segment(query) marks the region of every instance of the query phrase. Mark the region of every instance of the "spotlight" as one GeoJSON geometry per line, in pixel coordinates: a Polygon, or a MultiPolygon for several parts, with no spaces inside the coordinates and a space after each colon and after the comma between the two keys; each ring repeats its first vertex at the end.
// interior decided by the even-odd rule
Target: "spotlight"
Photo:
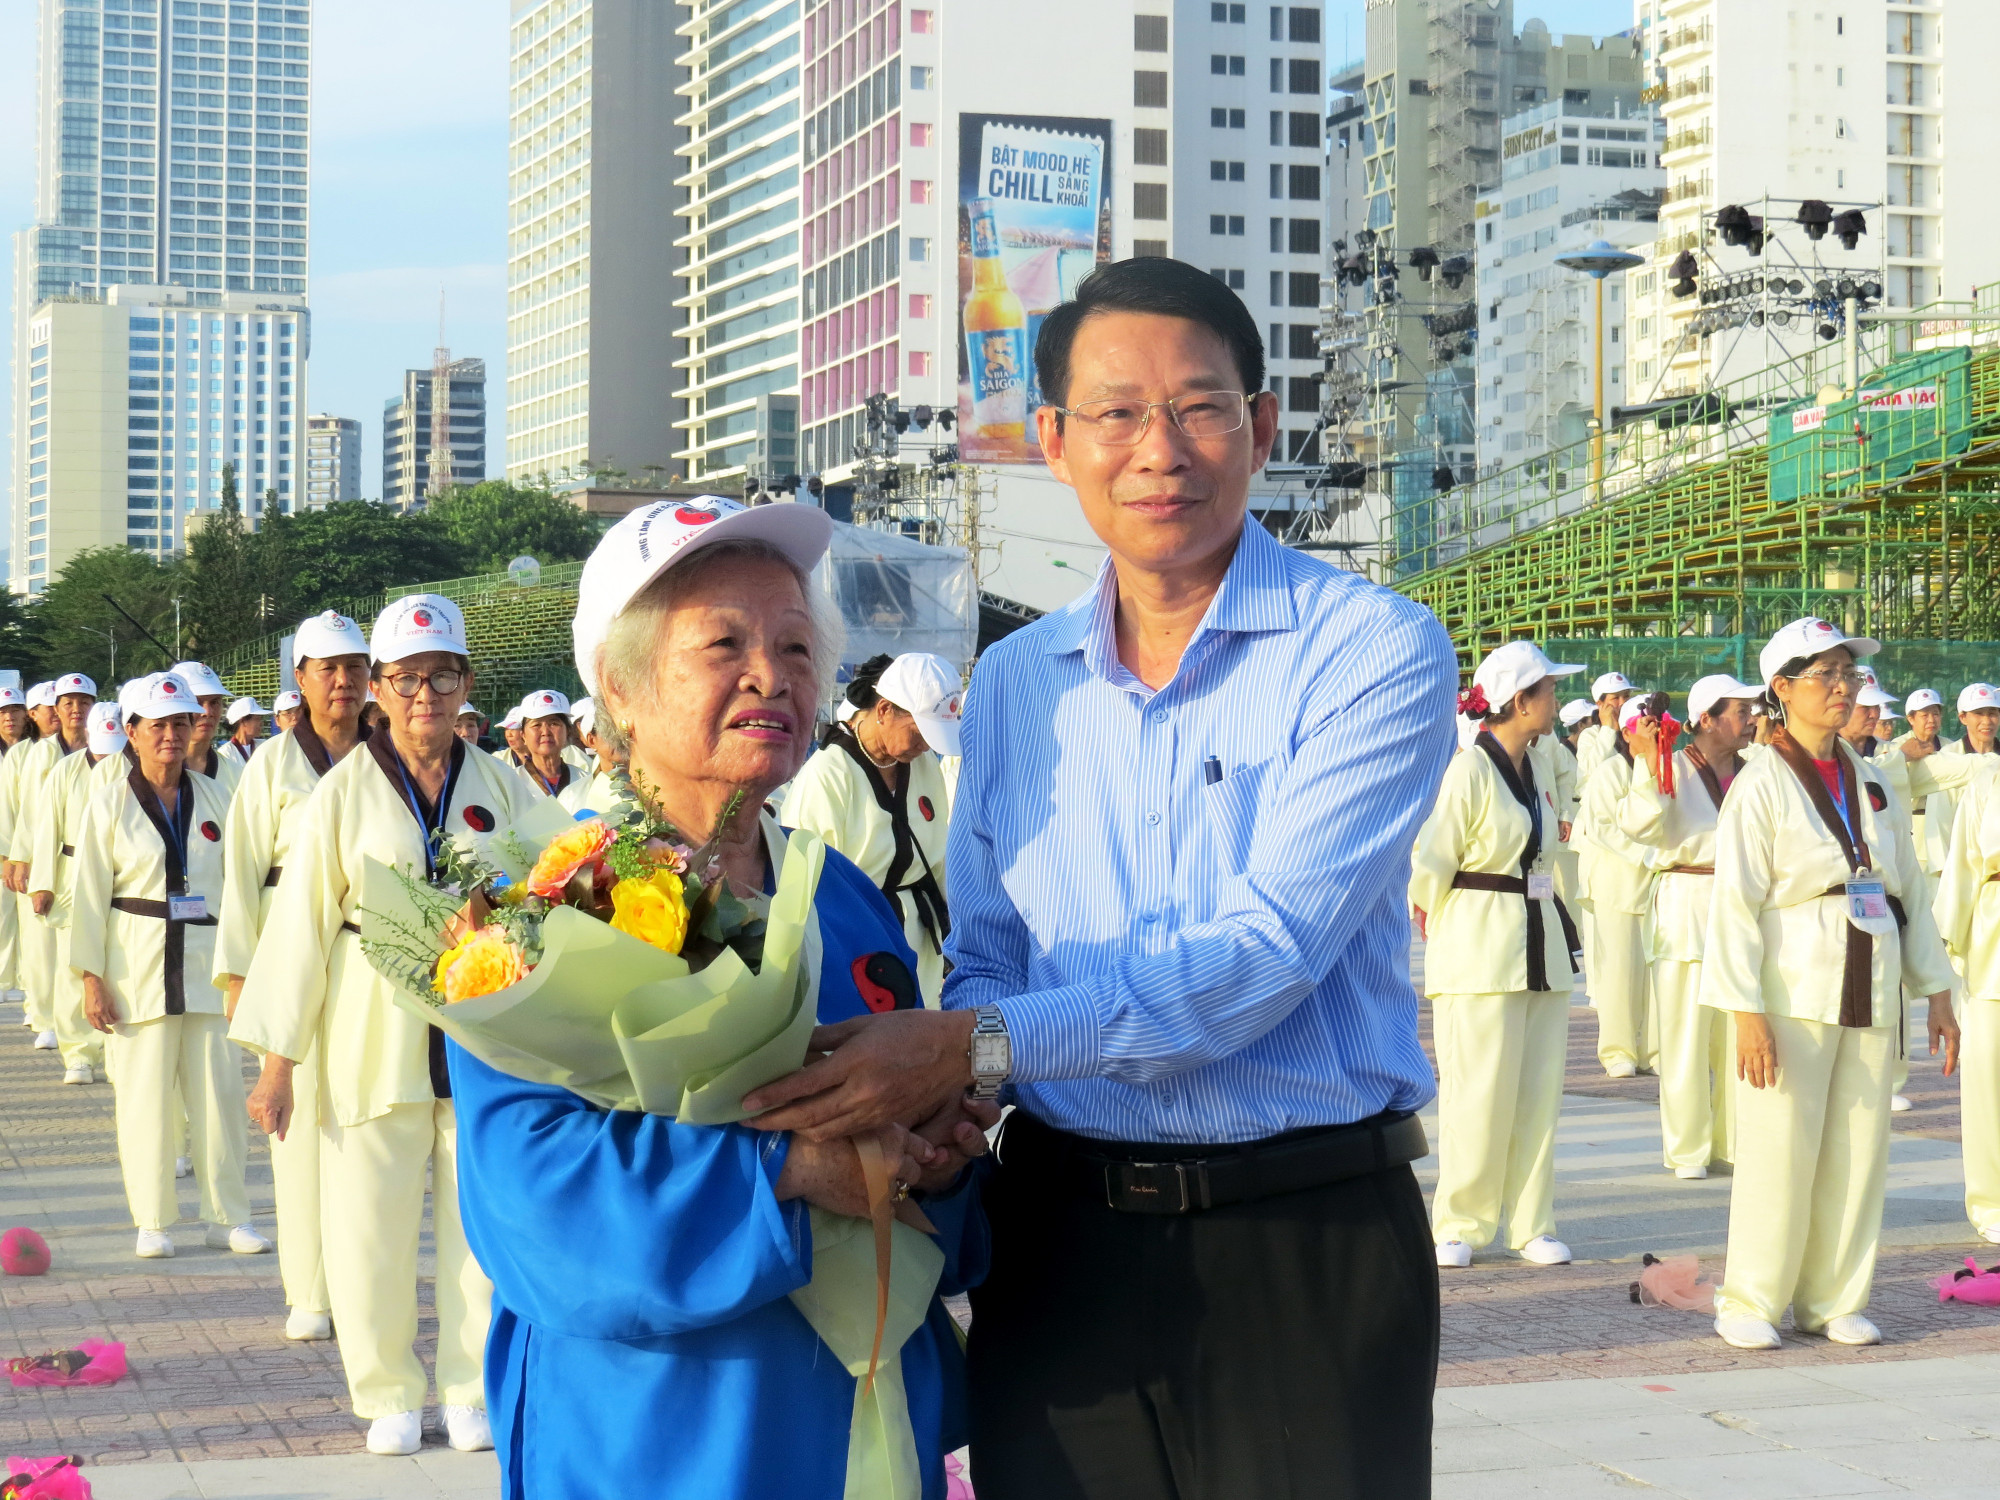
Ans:
{"type": "Polygon", "coordinates": [[[1691,251],[1683,250],[1670,265],[1667,274],[1674,279],[1673,296],[1683,298],[1696,294],[1696,278],[1700,269],[1691,251]]]}
{"type": "Polygon", "coordinates": [[[1862,283],[1859,294],[1864,300],[1880,300],[1883,294],[1883,288],[1880,283],[1872,280],[1862,283]]]}
{"type": "Polygon", "coordinates": [[[1780,309],[1771,313],[1770,320],[1772,325],[1781,328],[1788,328],[1792,321],[1792,314],[1788,311],[1780,309]]]}
{"type": "Polygon", "coordinates": [[[1848,278],[1841,278],[1836,284],[1835,293],[1842,300],[1857,296],[1859,289],[1856,282],[1848,278]]]}
{"type": "Polygon", "coordinates": [[[1738,246],[1747,243],[1750,231],[1751,217],[1741,205],[1727,204],[1718,209],[1714,221],[1716,230],[1725,245],[1738,246]]]}
{"type": "Polygon", "coordinates": [[[1832,281],[1824,278],[1814,280],[1812,291],[1816,298],[1825,299],[1832,297],[1834,289],[1832,281]]]}
{"type": "Polygon", "coordinates": [[[1765,323],[1765,315],[1763,311],[1759,310],[1752,312],[1749,317],[1749,324],[1753,327],[1762,327],[1765,323]]]}
{"type": "Polygon", "coordinates": [[[1433,489],[1437,492],[1443,492],[1453,488],[1456,482],[1453,470],[1447,465],[1440,464],[1434,468],[1432,476],[1433,489]]]}
{"type": "Polygon", "coordinates": [[[923,431],[928,429],[934,417],[933,409],[928,405],[919,405],[911,412],[911,424],[917,431],[923,431]]]}
{"type": "Polygon", "coordinates": [[[1454,290],[1459,289],[1465,277],[1471,273],[1470,260],[1464,256],[1453,256],[1443,261],[1440,270],[1440,274],[1447,288],[1454,290]]]}
{"type": "Polygon", "coordinates": [[[1823,200],[1805,200],[1800,206],[1797,213],[1797,222],[1803,226],[1810,240],[1817,241],[1825,236],[1832,218],[1831,208],[1823,200]]]}
{"type": "Polygon", "coordinates": [[[1830,223],[1831,230],[1845,248],[1851,251],[1857,248],[1858,238],[1867,233],[1864,213],[1857,209],[1849,209],[1835,216],[1830,223]]]}
{"type": "Polygon", "coordinates": [[[1434,248],[1427,246],[1420,246],[1409,252],[1408,261],[1410,268],[1417,271],[1423,281],[1428,282],[1432,279],[1432,274],[1441,262],[1434,248]]]}
{"type": "Polygon", "coordinates": [[[1824,341],[1831,341],[1839,336],[1839,330],[1833,323],[1827,322],[1819,325],[1816,331],[1819,338],[1824,341]]]}

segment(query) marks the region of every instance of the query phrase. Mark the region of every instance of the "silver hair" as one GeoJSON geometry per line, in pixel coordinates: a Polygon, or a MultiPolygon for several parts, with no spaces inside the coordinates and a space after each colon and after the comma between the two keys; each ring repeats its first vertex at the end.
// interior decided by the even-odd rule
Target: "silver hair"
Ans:
{"type": "MultiPolygon", "coordinates": [[[[667,568],[633,599],[613,621],[597,651],[596,666],[600,692],[607,689],[630,703],[657,708],[657,665],[662,622],[709,569],[724,562],[746,560],[776,562],[797,579],[808,611],[818,703],[831,698],[845,640],[844,624],[834,602],[789,555],[767,541],[743,540],[713,542],[667,568]]],[[[595,730],[618,758],[630,755],[630,737],[608,711],[598,714],[595,730]]]]}

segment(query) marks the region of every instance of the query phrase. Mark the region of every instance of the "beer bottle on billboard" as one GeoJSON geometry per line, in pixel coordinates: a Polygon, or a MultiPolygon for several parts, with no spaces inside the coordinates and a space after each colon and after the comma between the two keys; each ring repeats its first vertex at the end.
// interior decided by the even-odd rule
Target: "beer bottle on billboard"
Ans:
{"type": "Polygon", "coordinates": [[[1028,363],[1027,322],[1021,301],[1008,284],[1001,259],[999,237],[991,199],[971,203],[969,224],[974,273],[973,289],[964,306],[962,319],[972,387],[972,421],[977,436],[994,441],[1020,441],[1025,436],[1028,363]]]}

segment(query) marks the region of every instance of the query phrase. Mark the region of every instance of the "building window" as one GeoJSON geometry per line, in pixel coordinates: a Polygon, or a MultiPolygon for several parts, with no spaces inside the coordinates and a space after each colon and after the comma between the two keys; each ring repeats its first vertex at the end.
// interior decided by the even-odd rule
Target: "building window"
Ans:
{"type": "Polygon", "coordinates": [[[1167,166],[1169,162],[1168,153],[1168,132],[1162,129],[1136,128],[1133,133],[1133,161],[1135,165],[1167,166]]]}
{"type": "Polygon", "coordinates": [[[1213,54],[1210,58],[1211,75],[1244,77],[1245,69],[1245,57],[1238,55],[1213,54]]]}
{"type": "Polygon", "coordinates": [[[1288,118],[1289,129],[1288,144],[1295,148],[1317,149],[1322,145],[1321,124],[1318,115],[1312,112],[1291,111],[1288,118]]]}
{"type": "Polygon", "coordinates": [[[926,66],[911,66],[910,71],[910,87],[912,91],[927,91],[932,87],[933,68],[926,66]]]}
{"type": "Polygon", "coordinates": [[[1245,223],[1244,216],[1213,214],[1209,217],[1210,233],[1216,235],[1243,236],[1245,223]]]}
{"type": "Polygon", "coordinates": [[[913,321],[927,320],[931,316],[932,304],[931,294],[910,294],[908,301],[908,316],[913,321]]]}
{"type": "Polygon", "coordinates": [[[1212,128],[1245,129],[1246,115],[1244,109],[1217,108],[1210,110],[1212,128]]]}
{"type": "Polygon", "coordinates": [[[1318,308],[1320,288],[1318,273],[1293,271],[1288,273],[1289,304],[1294,307],[1318,308]]]}
{"type": "Polygon", "coordinates": [[[1211,160],[1210,165],[1210,180],[1221,182],[1241,182],[1245,180],[1245,163],[1237,161],[1211,160]]]}
{"type": "Polygon", "coordinates": [[[910,126],[910,145],[914,148],[929,147],[932,143],[933,124],[913,122],[910,126]]]}
{"type": "Polygon", "coordinates": [[[1134,71],[1134,107],[1168,108],[1168,74],[1163,71],[1134,71]]]}
{"type": "Polygon", "coordinates": [[[1145,52],[1165,52],[1169,50],[1169,18],[1164,15],[1136,14],[1134,18],[1135,50],[1145,52]]]}
{"type": "Polygon", "coordinates": [[[934,23],[934,12],[927,9],[912,9],[909,15],[911,32],[919,34],[928,34],[932,32],[934,23]]]}
{"type": "MultiPolygon", "coordinates": [[[[1316,360],[1319,356],[1316,325],[1295,324],[1288,327],[1288,357],[1294,360],[1316,360]]],[[[1318,409],[1316,405],[1310,409],[1318,409]]]]}
{"type": "Polygon", "coordinates": [[[1321,195],[1319,166],[1311,165],[1295,165],[1288,167],[1288,196],[1293,201],[1318,201],[1321,195]]]}
{"type": "Polygon", "coordinates": [[[1246,5],[1239,3],[1223,3],[1223,0],[1215,0],[1211,5],[1211,22],[1231,24],[1243,24],[1246,19],[1246,5]]]}
{"type": "Polygon", "coordinates": [[[907,372],[909,376],[921,378],[930,376],[931,370],[931,356],[929,352],[910,351],[907,360],[907,372]]]}
{"type": "Polygon", "coordinates": [[[927,205],[932,202],[933,184],[931,180],[911,179],[909,183],[909,202],[914,205],[927,205]]]}
{"type": "Polygon", "coordinates": [[[1140,220],[1163,220],[1167,218],[1167,185],[1162,183],[1142,183],[1133,184],[1133,217],[1140,220]]]}
{"type": "Polygon", "coordinates": [[[1135,258],[1168,258],[1168,246],[1165,240],[1135,239],[1133,243],[1133,253],[1135,258]]]}
{"type": "Polygon", "coordinates": [[[1317,413],[1319,409],[1318,383],[1311,377],[1295,377],[1288,378],[1288,390],[1287,409],[1292,412],[1317,413]]]}
{"type": "Polygon", "coordinates": [[[1212,268],[1209,275],[1235,290],[1243,290],[1245,283],[1245,273],[1240,269],[1212,268]]]}
{"type": "Polygon", "coordinates": [[[1314,218],[1294,218],[1289,220],[1288,233],[1288,253],[1316,255],[1320,254],[1321,232],[1320,220],[1314,218]]]}
{"type": "Polygon", "coordinates": [[[911,237],[908,242],[908,260],[913,263],[928,263],[931,258],[931,240],[926,237],[911,237]]]}
{"type": "Polygon", "coordinates": [[[1272,163],[1268,165],[1269,183],[1269,196],[1275,200],[1283,197],[1284,168],[1282,164],[1272,163]]]}
{"type": "Polygon", "coordinates": [[[1295,43],[1318,44],[1321,39],[1321,17],[1319,8],[1293,6],[1289,8],[1288,19],[1289,40],[1295,43]]]}
{"type": "Polygon", "coordinates": [[[1287,59],[1288,91],[1293,94],[1317,95],[1321,93],[1320,68],[1318,59],[1287,59]]]}

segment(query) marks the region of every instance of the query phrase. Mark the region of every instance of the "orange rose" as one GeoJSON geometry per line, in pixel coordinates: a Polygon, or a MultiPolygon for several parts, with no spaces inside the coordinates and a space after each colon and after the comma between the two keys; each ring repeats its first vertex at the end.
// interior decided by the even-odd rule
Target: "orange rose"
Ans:
{"type": "Polygon", "coordinates": [[[501,928],[490,926],[473,933],[438,960],[433,986],[442,992],[448,1003],[495,993],[525,978],[529,971],[523,954],[501,928]]]}
{"type": "Polygon", "coordinates": [[[614,840],[614,833],[602,820],[594,818],[580,823],[554,840],[543,850],[527,880],[528,889],[532,894],[550,899],[559,899],[572,878],[582,869],[596,862],[614,840]]]}
{"type": "Polygon", "coordinates": [[[673,955],[679,955],[686,939],[689,915],[682,879],[671,870],[659,869],[645,880],[621,879],[611,890],[614,913],[610,926],[673,955]]]}

